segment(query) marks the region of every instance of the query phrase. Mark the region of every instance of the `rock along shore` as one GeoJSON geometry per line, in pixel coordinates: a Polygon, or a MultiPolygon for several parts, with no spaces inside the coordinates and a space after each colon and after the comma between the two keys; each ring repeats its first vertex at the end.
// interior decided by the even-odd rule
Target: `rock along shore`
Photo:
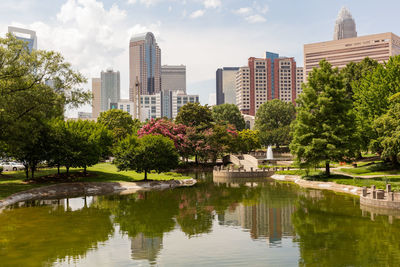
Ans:
{"type": "Polygon", "coordinates": [[[155,181],[141,182],[87,182],[67,183],[63,183],[36,188],[14,194],[4,199],[0,200],[0,210],[8,206],[19,202],[33,200],[46,199],[69,198],[84,196],[102,195],[111,194],[131,194],[139,191],[154,190],[162,190],[172,188],[193,186],[198,182],[194,179],[185,179],[183,180],[155,181]]]}

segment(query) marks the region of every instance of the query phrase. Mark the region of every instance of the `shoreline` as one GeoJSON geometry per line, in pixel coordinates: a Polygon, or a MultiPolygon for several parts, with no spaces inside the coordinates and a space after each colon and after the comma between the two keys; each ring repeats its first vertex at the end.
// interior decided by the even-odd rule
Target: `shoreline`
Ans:
{"type": "Polygon", "coordinates": [[[183,187],[187,187],[195,185],[197,181],[193,179],[171,180],[164,181],[130,182],[85,182],[63,183],[47,186],[40,187],[19,192],[0,200],[0,211],[8,206],[24,201],[44,199],[70,198],[84,196],[115,194],[131,194],[139,191],[156,190],[162,190],[183,187]]]}
{"type": "Polygon", "coordinates": [[[325,190],[330,190],[335,192],[351,194],[360,197],[362,194],[362,188],[356,186],[339,184],[332,182],[310,181],[305,180],[300,177],[301,176],[291,175],[285,175],[275,174],[270,177],[271,178],[278,181],[283,181],[292,182],[304,188],[316,189],[325,190]]]}

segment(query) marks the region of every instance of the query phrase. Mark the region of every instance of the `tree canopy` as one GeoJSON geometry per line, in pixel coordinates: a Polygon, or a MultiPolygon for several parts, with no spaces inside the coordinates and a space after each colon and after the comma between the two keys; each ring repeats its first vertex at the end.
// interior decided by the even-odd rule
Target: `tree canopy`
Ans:
{"type": "Polygon", "coordinates": [[[134,170],[138,172],[144,172],[144,180],[147,180],[147,173],[153,170],[159,173],[162,172],[169,171],[177,166],[179,157],[174,145],[173,141],[166,137],[159,135],[145,135],[141,138],[131,135],[119,142],[115,149],[114,154],[115,158],[114,162],[117,166],[119,170],[134,170]]]}
{"type": "Polygon", "coordinates": [[[203,106],[198,103],[188,103],[186,104],[180,108],[179,112],[175,120],[176,122],[177,123],[182,124],[188,126],[196,127],[207,128],[211,127],[211,124],[213,121],[212,113],[210,109],[207,105],[203,106]]]}
{"type": "Polygon", "coordinates": [[[229,124],[233,125],[239,131],[245,129],[245,121],[237,106],[233,104],[222,104],[220,105],[214,106],[212,109],[212,113],[213,119],[216,123],[229,124]]]}
{"type": "Polygon", "coordinates": [[[326,175],[330,175],[329,163],[332,161],[342,161],[347,160],[355,156],[359,146],[359,141],[354,121],[355,117],[352,108],[352,103],[348,96],[342,75],[337,68],[332,68],[331,64],[324,60],[319,63],[320,68],[316,68],[309,74],[308,81],[305,85],[302,94],[297,101],[299,105],[297,109],[297,117],[293,125],[293,140],[290,146],[291,151],[296,156],[298,161],[307,165],[315,165],[321,162],[326,162],[326,175]]]}
{"type": "Polygon", "coordinates": [[[64,110],[69,106],[76,107],[90,100],[91,94],[83,90],[82,85],[87,80],[78,72],[74,71],[69,63],[65,62],[61,54],[50,51],[37,50],[29,51],[26,43],[9,34],[6,38],[0,38],[0,150],[6,151],[8,156],[14,157],[24,163],[27,171],[29,166],[34,172],[37,163],[45,159],[47,142],[46,138],[48,130],[48,121],[55,118],[63,118],[64,110]]]}
{"type": "Polygon", "coordinates": [[[295,116],[295,106],[291,103],[287,103],[277,99],[275,99],[264,103],[260,106],[256,114],[255,127],[259,132],[260,136],[260,140],[263,145],[277,145],[277,146],[289,144],[290,140],[290,123],[294,120],[295,116]]]}
{"type": "Polygon", "coordinates": [[[116,142],[122,139],[131,134],[136,133],[140,129],[141,125],[140,121],[137,119],[133,119],[131,115],[128,112],[117,109],[112,109],[104,112],[101,112],[99,117],[97,121],[102,124],[106,126],[107,128],[113,132],[113,135],[116,142]]]}

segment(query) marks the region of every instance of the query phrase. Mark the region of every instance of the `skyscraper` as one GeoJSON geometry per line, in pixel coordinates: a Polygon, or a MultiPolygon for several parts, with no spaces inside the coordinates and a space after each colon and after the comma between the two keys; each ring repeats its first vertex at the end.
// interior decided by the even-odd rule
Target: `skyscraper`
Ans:
{"type": "Polygon", "coordinates": [[[161,91],[161,51],[152,32],[145,33],[133,36],[130,40],[129,49],[129,100],[135,102],[135,97],[139,93],[143,95],[151,95],[161,91]],[[139,82],[139,92],[135,91],[137,90],[136,80],[139,82]]]}
{"type": "Polygon", "coordinates": [[[93,118],[97,118],[99,115],[101,111],[101,78],[92,78],[92,93],[93,97],[92,102],[92,116],[93,118]]]}
{"type": "Polygon", "coordinates": [[[161,85],[162,91],[184,91],[186,94],[186,66],[182,65],[163,65],[161,68],[161,85]]]}
{"type": "Polygon", "coordinates": [[[37,49],[37,41],[36,32],[31,30],[21,28],[10,26],[8,28],[8,32],[14,35],[17,39],[27,42],[28,48],[30,52],[37,49]]]}
{"type": "Polygon", "coordinates": [[[350,12],[346,7],[342,7],[342,8],[339,13],[335,24],[334,35],[334,40],[341,40],[341,39],[357,37],[356,24],[350,12]]]}
{"type": "Polygon", "coordinates": [[[102,71],[101,74],[101,100],[100,111],[102,112],[111,109],[117,108],[117,104],[120,98],[120,71],[114,72],[113,69],[109,68],[106,72],[102,71]]]}
{"type": "Polygon", "coordinates": [[[236,101],[240,111],[244,114],[255,116],[256,113],[259,107],[268,100],[279,99],[283,101],[295,103],[297,93],[296,90],[296,63],[293,57],[279,57],[279,55],[275,53],[267,52],[265,58],[256,58],[252,57],[248,59],[248,66],[239,68],[236,77],[236,101]]]}
{"type": "Polygon", "coordinates": [[[226,103],[232,104],[236,104],[236,74],[239,70],[239,68],[237,67],[225,67],[218,69],[216,73],[216,104],[218,105],[226,103]]]}

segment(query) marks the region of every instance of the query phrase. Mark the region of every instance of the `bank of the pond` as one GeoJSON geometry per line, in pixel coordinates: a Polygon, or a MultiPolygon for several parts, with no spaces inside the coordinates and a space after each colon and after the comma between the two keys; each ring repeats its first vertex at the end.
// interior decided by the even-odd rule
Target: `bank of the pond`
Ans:
{"type": "Polygon", "coordinates": [[[281,181],[285,181],[292,182],[299,185],[300,186],[306,188],[316,189],[329,190],[342,193],[346,193],[354,195],[360,196],[362,192],[362,188],[360,187],[350,185],[338,184],[334,182],[315,181],[311,181],[300,178],[302,177],[297,175],[296,175],[275,174],[270,177],[273,179],[281,181]]]}
{"type": "Polygon", "coordinates": [[[5,207],[23,201],[43,199],[51,199],[70,198],[82,196],[86,196],[110,194],[131,194],[139,191],[152,190],[161,190],[171,188],[191,186],[196,185],[196,180],[191,178],[192,179],[172,180],[161,181],[133,182],[87,182],[65,183],[58,184],[32,189],[14,194],[0,201],[0,210],[5,207]]]}
{"type": "MultiPolygon", "coordinates": [[[[13,194],[24,191],[51,185],[69,182],[109,182],[113,183],[138,182],[144,178],[144,174],[131,171],[124,171],[118,172],[117,168],[112,163],[101,163],[87,168],[88,175],[84,175],[81,169],[71,169],[69,178],[65,174],[65,169],[61,169],[62,176],[57,177],[57,168],[37,170],[35,180],[25,180],[25,175],[24,171],[12,172],[4,172],[0,177],[0,199],[3,199],[13,194]]],[[[191,177],[187,177],[175,172],[170,172],[168,173],[160,173],[162,174],[152,173],[148,174],[148,179],[154,181],[159,181],[180,180],[191,179],[191,177]]]]}

